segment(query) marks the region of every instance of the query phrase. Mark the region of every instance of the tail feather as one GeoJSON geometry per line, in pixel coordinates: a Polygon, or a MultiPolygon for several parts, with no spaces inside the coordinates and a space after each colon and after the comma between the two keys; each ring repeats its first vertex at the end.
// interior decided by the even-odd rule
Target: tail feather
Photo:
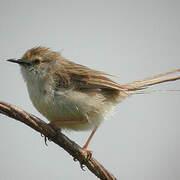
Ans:
{"type": "Polygon", "coordinates": [[[176,69],[163,73],[161,73],[153,76],[147,77],[133,82],[139,82],[149,80],[156,79],[160,77],[164,76],[178,72],[180,72],[180,68],[177,69],[176,69]]]}
{"type": "Polygon", "coordinates": [[[176,69],[171,71],[163,73],[162,73],[149,77],[138,80],[131,83],[128,83],[121,86],[126,89],[129,92],[133,94],[133,93],[137,93],[141,91],[143,92],[143,89],[147,89],[146,88],[153,85],[162,83],[171,81],[175,81],[180,79],[180,75],[169,77],[162,77],[164,76],[178,72],[180,72],[180,69],[176,69]]]}

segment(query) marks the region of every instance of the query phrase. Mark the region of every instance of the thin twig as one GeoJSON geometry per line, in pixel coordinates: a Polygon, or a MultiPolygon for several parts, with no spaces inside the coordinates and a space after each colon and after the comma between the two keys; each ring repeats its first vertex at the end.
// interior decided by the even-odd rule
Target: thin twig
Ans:
{"type": "Polygon", "coordinates": [[[48,124],[40,119],[33,115],[28,113],[16,106],[5,103],[0,101],[0,113],[10,117],[19,121],[25,124],[46,137],[56,144],[63,148],[66,151],[76,160],[78,160],[81,166],[82,169],[84,165],[89,169],[89,170],[99,178],[103,180],[116,180],[116,178],[110,173],[96,160],[92,157],[91,158],[87,158],[87,154],[82,150],[80,146],[71,140],[62,133],[55,130],[48,124]]]}

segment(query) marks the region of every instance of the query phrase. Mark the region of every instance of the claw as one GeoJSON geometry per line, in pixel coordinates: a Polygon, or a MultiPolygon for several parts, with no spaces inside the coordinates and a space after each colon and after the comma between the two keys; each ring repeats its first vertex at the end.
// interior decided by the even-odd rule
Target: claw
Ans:
{"type": "Polygon", "coordinates": [[[78,161],[75,157],[73,159],[75,162],[78,161]]]}
{"type": "MultiPolygon", "coordinates": [[[[85,171],[84,167],[85,168],[84,162],[89,161],[91,159],[92,155],[92,151],[82,148],[83,152],[84,150],[86,154],[86,156],[85,160],[80,161],[80,159],[79,162],[80,166],[83,171],[85,171]]],[[[78,161],[78,158],[77,160],[74,156],[73,160],[76,161],[74,162],[78,161]]]]}
{"type": "Polygon", "coordinates": [[[91,152],[87,154],[87,161],[89,161],[90,160],[92,156],[92,152],[91,152]]]}
{"type": "Polygon", "coordinates": [[[85,168],[84,170],[85,166],[83,163],[80,163],[80,166],[83,171],[85,171],[85,168]]]}
{"type": "Polygon", "coordinates": [[[47,141],[48,139],[45,135],[44,137],[44,141],[46,146],[48,146],[47,141]]]}
{"type": "MultiPolygon", "coordinates": [[[[85,169],[85,164],[84,166],[83,161],[79,161],[80,167],[83,171],[85,171],[84,167],[85,169]]],[[[73,160],[76,162],[79,160],[74,157],[73,160]]]]}
{"type": "Polygon", "coordinates": [[[48,137],[44,136],[41,132],[41,137],[44,137],[44,141],[46,146],[48,146],[47,141],[51,141],[48,137]]]}
{"type": "Polygon", "coordinates": [[[82,148],[84,152],[85,150],[86,155],[87,153],[86,160],[89,161],[91,159],[92,155],[92,151],[90,150],[85,149],[87,148],[83,148],[82,148]]]}

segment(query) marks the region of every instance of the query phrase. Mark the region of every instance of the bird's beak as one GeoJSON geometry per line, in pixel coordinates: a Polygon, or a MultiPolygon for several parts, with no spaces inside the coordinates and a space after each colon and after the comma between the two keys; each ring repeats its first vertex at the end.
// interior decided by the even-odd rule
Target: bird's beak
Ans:
{"type": "Polygon", "coordinates": [[[20,59],[8,59],[7,61],[19,64],[20,65],[32,65],[30,63],[25,61],[26,60],[20,59]]]}

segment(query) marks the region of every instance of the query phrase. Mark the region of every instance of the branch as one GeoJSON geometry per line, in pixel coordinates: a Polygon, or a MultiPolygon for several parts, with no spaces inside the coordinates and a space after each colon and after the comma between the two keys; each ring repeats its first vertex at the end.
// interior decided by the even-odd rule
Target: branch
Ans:
{"type": "Polygon", "coordinates": [[[110,173],[96,160],[92,157],[91,158],[87,158],[87,154],[82,150],[80,146],[71,140],[62,133],[55,130],[48,124],[40,119],[31,114],[28,113],[21,109],[16,106],[5,103],[0,101],[0,113],[10,117],[25,124],[43,135],[44,135],[45,139],[47,138],[64,149],[66,151],[76,160],[78,160],[80,164],[82,169],[84,165],[94,174],[99,178],[103,180],[116,180],[116,178],[110,173]]]}

